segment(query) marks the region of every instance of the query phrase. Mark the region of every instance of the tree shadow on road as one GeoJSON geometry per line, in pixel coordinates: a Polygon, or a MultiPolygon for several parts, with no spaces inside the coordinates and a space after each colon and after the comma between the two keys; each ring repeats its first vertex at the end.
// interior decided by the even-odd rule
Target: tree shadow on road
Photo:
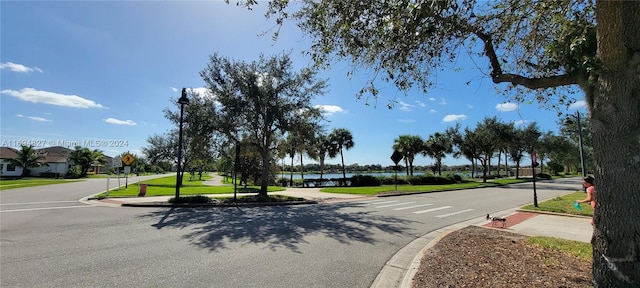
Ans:
{"type": "Polygon", "coordinates": [[[304,237],[312,235],[321,234],[343,243],[355,242],[375,243],[375,229],[394,234],[408,234],[412,231],[407,225],[414,221],[393,217],[377,215],[365,212],[341,211],[346,205],[334,204],[328,205],[319,204],[315,205],[277,206],[248,208],[234,207],[201,209],[191,208],[174,208],[154,211],[139,217],[152,218],[158,218],[158,223],[151,225],[158,229],[176,228],[181,229],[188,229],[183,237],[199,247],[212,250],[225,249],[227,242],[254,243],[263,243],[273,250],[282,248],[298,252],[298,246],[306,242],[304,237]]]}

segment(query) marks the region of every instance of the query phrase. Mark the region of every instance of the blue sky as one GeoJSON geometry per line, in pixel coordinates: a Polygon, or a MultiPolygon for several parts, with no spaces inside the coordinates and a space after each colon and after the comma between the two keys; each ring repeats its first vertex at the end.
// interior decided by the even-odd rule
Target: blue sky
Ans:
{"type": "MultiPolygon", "coordinates": [[[[252,11],[219,1],[128,1],[108,2],[86,1],[2,1],[1,6],[0,134],[3,146],[15,147],[20,143],[32,143],[38,148],[78,142],[92,149],[99,149],[112,156],[128,151],[140,155],[148,136],[167,132],[175,127],[163,117],[162,109],[173,107],[182,87],[198,89],[205,84],[198,74],[206,66],[209,56],[214,53],[240,61],[253,62],[262,53],[268,56],[290,51],[298,70],[311,64],[310,60],[299,53],[308,48],[310,41],[301,34],[294,25],[284,25],[277,41],[260,34],[274,27],[273,21],[264,19],[264,1],[252,11]]],[[[460,69],[438,73],[435,87],[427,94],[413,92],[406,96],[389,84],[381,88],[381,96],[399,100],[393,111],[386,108],[387,101],[370,102],[369,106],[354,96],[367,80],[367,71],[362,71],[350,80],[346,77],[349,65],[336,62],[329,70],[321,72],[320,77],[328,79],[328,93],[315,99],[313,104],[325,107],[328,129],[347,128],[353,133],[355,146],[345,154],[345,163],[393,165],[391,159],[393,140],[402,134],[419,135],[423,138],[457,124],[473,127],[486,117],[496,116],[503,122],[529,123],[535,121],[543,131],[558,129],[556,112],[539,108],[538,103],[526,104],[510,102],[496,92],[496,87],[475,65],[487,67],[483,59],[474,61],[462,56],[454,65],[460,69]]],[[[428,165],[434,163],[432,159],[419,156],[413,164],[428,165]]],[[[455,159],[450,156],[443,161],[449,165],[468,163],[463,159],[455,159]]],[[[340,163],[337,157],[326,162],[340,163]]],[[[578,101],[577,107],[584,105],[584,101],[578,101]]]]}

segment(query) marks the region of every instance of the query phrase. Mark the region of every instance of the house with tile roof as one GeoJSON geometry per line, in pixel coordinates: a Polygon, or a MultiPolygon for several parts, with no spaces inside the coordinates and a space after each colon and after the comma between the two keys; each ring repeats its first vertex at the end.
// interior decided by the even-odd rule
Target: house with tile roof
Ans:
{"type": "MultiPolygon", "coordinates": [[[[62,177],[66,175],[72,163],[67,160],[71,150],[67,148],[59,146],[44,148],[35,150],[38,155],[44,156],[44,158],[41,162],[48,164],[38,167],[30,168],[30,176],[57,177],[62,177]]],[[[15,166],[5,159],[14,159],[18,157],[18,150],[10,147],[0,147],[0,153],[1,177],[18,177],[22,175],[23,168],[15,166]]]]}

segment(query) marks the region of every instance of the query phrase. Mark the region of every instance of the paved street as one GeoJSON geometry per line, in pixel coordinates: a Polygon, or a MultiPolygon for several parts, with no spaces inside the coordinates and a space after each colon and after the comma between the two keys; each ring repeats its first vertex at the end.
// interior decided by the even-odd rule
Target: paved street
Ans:
{"type": "MultiPolygon", "coordinates": [[[[69,184],[1,191],[0,248],[0,282],[3,287],[307,287],[369,287],[384,265],[396,252],[413,240],[434,230],[474,218],[482,219],[486,213],[494,214],[532,202],[533,196],[530,183],[501,188],[475,189],[394,197],[366,198],[312,205],[242,208],[195,209],[114,207],[94,206],[71,201],[98,192],[100,183],[79,182],[69,184]],[[19,204],[31,201],[51,203],[19,204]]],[[[538,184],[539,201],[572,192],[580,188],[579,178],[538,184]]]]}

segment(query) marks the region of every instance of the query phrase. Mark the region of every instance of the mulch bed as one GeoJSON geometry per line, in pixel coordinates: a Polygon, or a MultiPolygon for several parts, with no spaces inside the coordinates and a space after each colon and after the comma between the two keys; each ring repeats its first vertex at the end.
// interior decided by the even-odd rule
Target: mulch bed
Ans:
{"type": "Polygon", "coordinates": [[[470,226],[449,234],[443,238],[431,249],[424,255],[419,269],[413,279],[413,287],[490,287],[494,288],[509,287],[573,287],[580,288],[592,286],[591,262],[565,253],[542,248],[525,242],[526,236],[496,229],[491,229],[474,226],[470,226]]]}

